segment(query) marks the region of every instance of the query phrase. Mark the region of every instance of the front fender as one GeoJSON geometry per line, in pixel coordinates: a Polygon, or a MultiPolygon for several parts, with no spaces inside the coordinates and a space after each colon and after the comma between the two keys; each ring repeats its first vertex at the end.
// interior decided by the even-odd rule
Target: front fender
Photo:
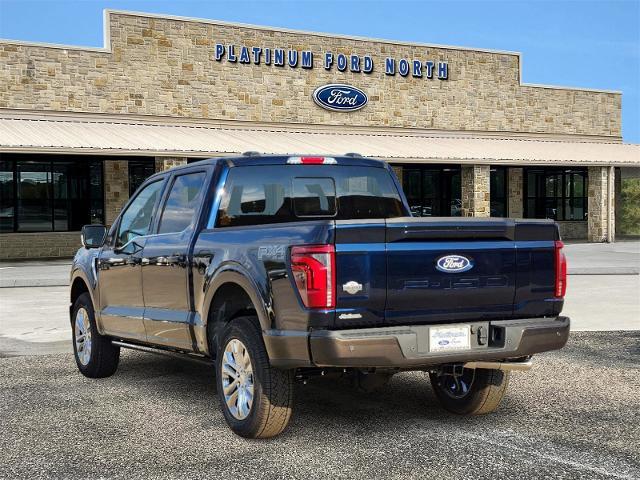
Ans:
{"type": "Polygon", "coordinates": [[[73,302],[71,301],[74,283],[78,280],[81,280],[87,288],[94,308],[94,313],[99,333],[104,334],[101,321],[97,273],[95,269],[95,262],[98,252],[81,248],[74,258],[70,274],[69,293],[70,304],[69,309],[71,321],[71,317],[73,306],[73,302]]]}

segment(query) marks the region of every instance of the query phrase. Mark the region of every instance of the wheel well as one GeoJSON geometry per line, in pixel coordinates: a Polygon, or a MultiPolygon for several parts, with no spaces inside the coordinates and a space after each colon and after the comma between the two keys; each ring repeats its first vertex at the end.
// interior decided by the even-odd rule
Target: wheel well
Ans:
{"type": "Polygon", "coordinates": [[[84,293],[88,293],[89,291],[87,286],[84,281],[80,278],[76,278],[73,282],[71,289],[71,293],[70,300],[72,305],[74,304],[78,297],[84,293]]]}
{"type": "Polygon", "coordinates": [[[226,324],[235,318],[243,316],[257,315],[255,307],[248,293],[242,287],[235,283],[225,283],[218,288],[211,302],[208,313],[207,326],[207,338],[210,355],[215,355],[216,347],[215,342],[219,333],[226,324]]]}

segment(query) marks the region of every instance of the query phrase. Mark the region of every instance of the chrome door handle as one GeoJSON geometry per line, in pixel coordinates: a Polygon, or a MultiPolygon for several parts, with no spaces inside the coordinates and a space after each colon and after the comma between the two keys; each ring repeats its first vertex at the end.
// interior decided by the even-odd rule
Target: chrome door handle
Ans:
{"type": "Polygon", "coordinates": [[[119,258],[115,257],[114,258],[110,258],[106,259],[106,263],[110,264],[111,265],[121,265],[125,264],[125,260],[123,258],[119,258]]]}

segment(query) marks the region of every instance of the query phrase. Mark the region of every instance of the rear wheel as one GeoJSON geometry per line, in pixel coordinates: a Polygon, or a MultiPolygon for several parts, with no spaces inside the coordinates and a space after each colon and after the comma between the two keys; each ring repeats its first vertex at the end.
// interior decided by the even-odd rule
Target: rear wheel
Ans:
{"type": "Polygon", "coordinates": [[[78,368],[82,374],[90,378],[101,378],[113,375],[117,369],[120,355],[120,348],[112,344],[110,338],[100,335],[97,329],[92,301],[89,293],[84,293],[77,298],[72,311],[72,327],[74,354],[78,368]]]}
{"type": "Polygon", "coordinates": [[[431,384],[435,394],[442,406],[450,412],[462,415],[477,415],[490,413],[496,410],[505,394],[509,380],[510,372],[493,369],[465,369],[460,372],[445,370],[430,373],[431,384]]]}
{"type": "Polygon", "coordinates": [[[248,438],[268,438],[278,435],[287,427],[292,413],[293,371],[276,369],[271,366],[262,340],[257,318],[253,317],[240,317],[232,321],[225,329],[220,342],[216,359],[217,387],[220,404],[226,421],[235,434],[248,438]]]}

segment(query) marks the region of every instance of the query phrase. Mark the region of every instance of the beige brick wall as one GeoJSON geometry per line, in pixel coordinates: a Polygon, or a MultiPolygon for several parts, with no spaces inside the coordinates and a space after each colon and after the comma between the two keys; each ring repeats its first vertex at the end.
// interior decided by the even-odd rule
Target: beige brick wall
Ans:
{"type": "MultiPolygon", "coordinates": [[[[607,240],[608,236],[609,217],[608,216],[609,204],[608,179],[609,167],[589,167],[588,172],[588,240],[592,242],[603,242],[607,240]]],[[[611,224],[615,225],[614,211],[611,211],[611,224]]],[[[615,188],[613,194],[612,204],[615,205],[615,188]]]]}
{"type": "Polygon", "coordinates": [[[12,233],[0,235],[0,260],[63,257],[72,257],[81,245],[80,238],[80,232],[46,232],[44,233],[12,233]]]}
{"type": "Polygon", "coordinates": [[[177,166],[186,165],[187,163],[187,158],[181,157],[155,157],[155,168],[156,172],[164,171],[177,166]]]}
{"type": "Polygon", "coordinates": [[[507,186],[508,190],[508,215],[512,218],[521,218],[524,216],[523,191],[524,187],[523,180],[523,168],[510,168],[508,170],[507,186]]]}
{"type": "Polygon", "coordinates": [[[104,184],[105,206],[105,221],[106,225],[111,225],[119,213],[129,197],[128,161],[124,160],[104,160],[104,184]]]}
{"type": "Polygon", "coordinates": [[[461,170],[461,188],[462,216],[490,217],[490,165],[476,165],[468,166],[464,165],[461,170]]]}
{"type": "Polygon", "coordinates": [[[316,124],[409,127],[441,129],[599,135],[621,137],[621,95],[612,93],[544,88],[520,85],[518,55],[386,43],[146,17],[115,13],[110,16],[111,52],[31,46],[0,42],[0,108],[143,114],[250,121],[316,124]],[[222,62],[215,62],[213,46],[217,43],[303,50],[314,52],[314,69],[308,69],[222,62]],[[332,82],[349,83],[366,91],[371,102],[364,108],[347,114],[327,111],[312,103],[311,94],[318,86],[332,82]],[[443,80],[384,75],[384,60],[388,57],[448,62],[449,80],[443,80]],[[334,53],[372,55],[375,70],[369,74],[325,70],[321,65],[323,53],[328,50],[334,53]]]}

